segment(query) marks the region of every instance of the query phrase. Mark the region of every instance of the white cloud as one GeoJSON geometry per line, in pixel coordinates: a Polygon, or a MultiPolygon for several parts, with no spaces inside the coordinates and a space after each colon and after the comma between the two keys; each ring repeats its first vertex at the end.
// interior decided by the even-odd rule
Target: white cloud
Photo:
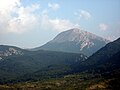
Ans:
{"type": "Polygon", "coordinates": [[[48,3],[48,7],[53,8],[51,9],[56,10],[60,8],[60,5],[56,3],[48,3]]]}
{"type": "Polygon", "coordinates": [[[74,13],[77,17],[78,15],[79,20],[81,18],[83,18],[87,20],[91,18],[91,14],[87,11],[83,10],[79,10],[79,11],[74,13]]]}
{"type": "Polygon", "coordinates": [[[33,12],[40,7],[38,6],[40,5],[34,4],[33,5],[25,7],[20,7],[17,13],[18,15],[18,17],[16,17],[12,18],[9,22],[10,32],[22,33],[23,32],[34,29],[38,24],[38,17],[36,17],[36,16],[33,12]]]}
{"type": "Polygon", "coordinates": [[[20,0],[1,0],[0,3],[0,10],[5,11],[3,10],[8,10],[9,9],[10,10],[17,6],[20,6],[20,0]]]}
{"type": "MultiPolygon", "coordinates": [[[[31,30],[35,30],[35,28],[42,30],[46,29],[49,30],[55,30],[60,32],[65,30],[77,27],[79,27],[79,25],[77,24],[75,24],[68,20],[56,18],[54,19],[49,18],[48,13],[49,13],[47,9],[42,11],[39,16],[36,14],[36,10],[40,9],[40,5],[36,4],[31,5],[27,6],[23,6],[21,2],[19,1],[21,0],[13,0],[7,1],[9,0],[3,0],[3,2],[0,2],[0,34],[11,33],[16,33],[18,34],[26,32],[31,30]]],[[[49,4],[49,7],[54,8],[52,9],[56,10],[60,7],[59,6],[58,4],[49,4]]]]}
{"type": "Polygon", "coordinates": [[[21,10],[19,12],[18,17],[15,17],[9,21],[9,28],[10,28],[9,32],[13,32],[18,33],[26,32],[26,31],[34,29],[34,28],[37,24],[38,23],[37,20],[36,16],[30,13],[29,10],[24,9],[26,8],[21,7],[21,10]]]}
{"type": "Polygon", "coordinates": [[[108,25],[107,25],[103,23],[102,23],[100,24],[99,25],[99,29],[102,31],[106,31],[108,29],[108,25]]]}
{"type": "Polygon", "coordinates": [[[30,6],[25,6],[27,7],[22,6],[20,0],[2,0],[4,1],[0,1],[0,33],[9,33],[7,32],[20,33],[25,32],[32,29],[37,25],[37,21],[38,21],[36,16],[33,12],[40,7],[39,6],[38,4],[34,4],[30,6]]]}
{"type": "Polygon", "coordinates": [[[59,18],[53,19],[51,19],[47,16],[49,15],[43,15],[42,21],[41,24],[41,28],[45,29],[49,30],[47,29],[58,31],[60,32],[63,31],[73,28],[78,28],[81,27],[77,24],[74,24],[68,20],[62,19],[57,19],[59,18]],[[47,27],[46,28],[46,26],[47,26],[47,27]]]}
{"type": "Polygon", "coordinates": [[[67,30],[72,28],[79,27],[79,25],[78,24],[74,24],[68,20],[57,19],[51,20],[52,19],[49,20],[53,27],[53,29],[60,31],[62,31],[67,30]]]}
{"type": "Polygon", "coordinates": [[[42,15],[48,15],[49,12],[48,9],[46,9],[42,11],[42,15]]]}

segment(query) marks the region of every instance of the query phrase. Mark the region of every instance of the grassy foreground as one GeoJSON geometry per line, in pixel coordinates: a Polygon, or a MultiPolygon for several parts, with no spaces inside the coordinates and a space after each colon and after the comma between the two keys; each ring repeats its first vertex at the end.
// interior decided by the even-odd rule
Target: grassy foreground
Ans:
{"type": "Polygon", "coordinates": [[[0,85],[0,90],[112,90],[112,89],[110,85],[111,81],[114,81],[114,78],[109,79],[105,79],[103,78],[99,75],[95,75],[82,73],[83,74],[67,75],[62,78],[59,78],[40,81],[34,82],[22,82],[14,84],[8,84],[0,85]]]}

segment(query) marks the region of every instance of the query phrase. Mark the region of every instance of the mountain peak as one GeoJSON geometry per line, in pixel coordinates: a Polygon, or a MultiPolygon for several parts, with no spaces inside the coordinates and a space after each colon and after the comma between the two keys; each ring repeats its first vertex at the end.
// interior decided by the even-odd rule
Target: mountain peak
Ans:
{"type": "Polygon", "coordinates": [[[45,50],[60,51],[68,52],[77,53],[82,53],[89,56],[90,55],[92,54],[102,47],[106,45],[109,41],[103,38],[91,33],[84,30],[85,29],[74,28],[72,29],[70,29],[66,31],[62,32],[55,37],[54,39],[42,46],[34,49],[37,50],[41,49],[45,50]]]}
{"type": "Polygon", "coordinates": [[[74,29],[70,29],[70,31],[77,33],[81,31],[80,30],[79,28],[72,28],[74,29]]]}
{"type": "Polygon", "coordinates": [[[75,28],[62,32],[55,37],[51,42],[55,42],[59,43],[68,41],[81,42],[82,41],[83,42],[92,40],[96,39],[102,41],[104,40],[105,42],[109,42],[109,41],[96,35],[86,31],[82,29],[76,28],[75,28]]]}

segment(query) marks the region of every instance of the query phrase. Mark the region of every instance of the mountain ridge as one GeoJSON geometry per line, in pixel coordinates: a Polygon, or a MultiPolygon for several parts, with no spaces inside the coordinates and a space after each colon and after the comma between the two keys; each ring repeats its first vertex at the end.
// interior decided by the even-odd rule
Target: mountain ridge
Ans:
{"type": "Polygon", "coordinates": [[[67,52],[82,53],[88,56],[92,55],[95,52],[99,49],[104,46],[109,42],[111,41],[102,38],[96,35],[89,32],[85,31],[81,29],[75,28],[68,30],[60,33],[52,40],[45,44],[39,47],[32,49],[34,51],[43,49],[42,50],[60,51],[67,52]]]}
{"type": "Polygon", "coordinates": [[[95,53],[89,57],[88,58],[88,59],[80,63],[78,63],[72,66],[76,68],[73,70],[77,70],[77,72],[80,72],[86,70],[90,70],[88,69],[99,71],[99,70],[103,71],[107,71],[108,69],[112,71],[112,69],[119,69],[120,67],[119,65],[120,61],[119,62],[120,54],[120,46],[119,48],[120,44],[120,38],[118,38],[118,39],[105,45],[105,46],[100,49],[95,53]],[[119,68],[116,68],[117,67],[119,68]]]}

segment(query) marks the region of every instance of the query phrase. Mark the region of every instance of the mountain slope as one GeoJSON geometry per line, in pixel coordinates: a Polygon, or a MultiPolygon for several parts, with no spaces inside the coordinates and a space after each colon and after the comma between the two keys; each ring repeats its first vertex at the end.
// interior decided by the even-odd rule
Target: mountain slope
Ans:
{"type": "Polygon", "coordinates": [[[77,63],[74,65],[73,66],[74,69],[72,70],[77,70],[75,71],[79,72],[91,69],[91,70],[98,71],[102,71],[100,72],[104,71],[108,71],[110,69],[112,71],[111,67],[112,68],[113,68],[117,69],[114,67],[119,67],[118,69],[120,68],[119,63],[120,63],[119,60],[120,56],[119,58],[120,48],[120,38],[116,40],[110,43],[109,43],[104,47],[99,50],[91,56],[86,60],[80,63],[77,63]]]}
{"type": "Polygon", "coordinates": [[[103,63],[113,56],[113,55],[117,54],[120,50],[120,38],[118,38],[118,39],[112,42],[107,44],[107,45],[96,52],[96,53],[89,57],[87,61],[86,60],[87,64],[91,65],[89,64],[103,63]]]}
{"type": "MultiPolygon", "coordinates": [[[[71,53],[67,53],[51,51],[45,51],[41,50],[39,51],[24,51],[24,54],[22,55],[10,55],[4,58],[4,60],[0,60],[0,83],[4,83],[10,81],[8,80],[12,81],[11,80],[19,77],[24,75],[25,74],[36,72],[36,71],[41,70],[48,67],[53,66],[59,66],[59,68],[63,68],[66,67],[69,69],[64,69],[64,71],[69,70],[70,68],[69,66],[74,63],[77,62],[81,62],[85,60],[86,60],[86,56],[82,54],[71,53]]],[[[56,70],[57,70],[58,67],[53,68],[56,70]]]]}
{"type": "Polygon", "coordinates": [[[75,28],[73,29],[71,29],[67,31],[65,31],[57,35],[54,39],[42,46],[37,48],[31,49],[34,50],[38,50],[42,49],[45,50],[58,51],[69,52],[78,53],[82,53],[88,56],[90,56],[91,55],[102,47],[106,45],[109,41],[93,34],[86,31],[75,28]]]}
{"type": "Polygon", "coordinates": [[[0,60],[1,60],[6,57],[11,56],[19,55],[17,56],[19,56],[23,55],[25,50],[22,49],[14,46],[2,45],[0,45],[0,60]]]}
{"type": "Polygon", "coordinates": [[[99,72],[110,72],[110,73],[114,71],[119,71],[120,73],[119,69],[120,71],[120,51],[118,52],[108,59],[103,63],[98,65],[96,69],[97,72],[99,69],[99,72]]]}

